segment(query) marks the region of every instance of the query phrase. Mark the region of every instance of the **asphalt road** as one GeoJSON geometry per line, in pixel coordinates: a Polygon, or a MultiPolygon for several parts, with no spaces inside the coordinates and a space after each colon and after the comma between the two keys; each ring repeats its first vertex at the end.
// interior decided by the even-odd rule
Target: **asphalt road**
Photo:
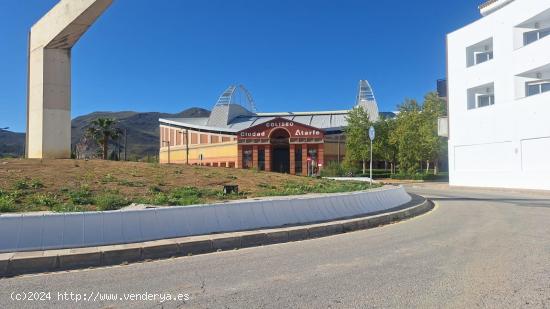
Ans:
{"type": "MultiPolygon", "coordinates": [[[[89,270],[29,276],[0,280],[0,308],[271,308],[446,308],[550,308],[550,194],[449,189],[442,185],[422,186],[408,188],[412,192],[432,197],[437,203],[436,209],[428,214],[404,222],[370,230],[345,234],[319,239],[131,265],[89,270]],[[185,299],[178,301],[156,301],[122,300],[129,293],[140,294],[133,297],[145,297],[144,293],[171,294],[185,299]],[[59,293],[73,293],[73,300],[80,295],[99,299],[107,294],[118,293],[119,301],[83,301],[59,300],[59,293]],[[51,300],[23,301],[11,301],[20,292],[50,292],[51,300]]],[[[43,298],[49,294],[35,295],[43,298]]]]}

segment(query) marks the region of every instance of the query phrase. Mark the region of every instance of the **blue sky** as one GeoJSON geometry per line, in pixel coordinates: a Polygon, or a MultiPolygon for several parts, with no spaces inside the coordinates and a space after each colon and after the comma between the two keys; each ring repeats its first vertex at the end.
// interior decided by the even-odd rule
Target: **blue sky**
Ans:
{"type": "MultiPolygon", "coordinates": [[[[177,112],[193,106],[211,108],[219,95],[230,83],[242,83],[252,92],[260,112],[348,109],[353,105],[359,79],[368,79],[373,86],[381,111],[390,111],[405,98],[422,98],[426,92],[434,90],[437,79],[445,76],[445,34],[463,26],[480,17],[476,7],[482,0],[454,1],[428,0],[407,1],[339,0],[115,0],[114,4],[98,21],[73,49],[72,111],[73,117],[95,111],[119,111],[123,110],[177,112]]],[[[26,119],[26,75],[27,33],[31,26],[55,4],[58,0],[0,0],[0,127],[8,126],[15,131],[24,131],[26,119]]]]}

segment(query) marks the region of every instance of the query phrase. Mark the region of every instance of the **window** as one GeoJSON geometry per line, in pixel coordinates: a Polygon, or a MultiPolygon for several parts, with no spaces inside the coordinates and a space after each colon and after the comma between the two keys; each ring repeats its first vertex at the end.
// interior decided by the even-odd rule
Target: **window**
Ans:
{"type": "Polygon", "coordinates": [[[467,102],[467,109],[471,110],[483,107],[491,106],[495,104],[495,91],[494,82],[489,84],[482,85],[472,88],[468,89],[467,93],[468,97],[467,102]]]}
{"type": "Polygon", "coordinates": [[[318,169],[318,153],[317,148],[308,148],[308,174],[311,175],[317,175],[318,169]]]}
{"type": "Polygon", "coordinates": [[[487,52],[478,52],[474,53],[475,55],[475,64],[480,64],[482,63],[490,60],[493,59],[493,52],[491,51],[487,52]]]}
{"type": "Polygon", "coordinates": [[[465,66],[470,67],[492,60],[494,56],[493,43],[493,38],[489,38],[470,46],[466,48],[466,58],[467,62],[465,66]]]}
{"type": "Polygon", "coordinates": [[[262,148],[258,149],[258,164],[259,170],[265,171],[265,148],[262,148]]]}
{"type": "Polygon", "coordinates": [[[523,40],[524,46],[530,44],[543,38],[549,35],[550,35],[550,28],[545,28],[547,29],[540,29],[533,31],[525,32],[523,35],[523,40]]]}
{"type": "Polygon", "coordinates": [[[297,175],[302,174],[302,150],[301,145],[296,145],[295,152],[295,171],[297,175]]]}
{"type": "Polygon", "coordinates": [[[493,94],[488,94],[484,95],[478,95],[477,98],[477,106],[478,108],[481,107],[489,106],[494,104],[495,99],[493,94]]]}
{"type": "Polygon", "coordinates": [[[253,150],[251,149],[245,149],[243,152],[243,157],[242,159],[243,165],[242,167],[246,169],[254,167],[253,166],[253,150]]]}
{"type": "Polygon", "coordinates": [[[550,80],[544,80],[546,81],[527,82],[526,85],[526,96],[531,96],[550,91],[550,80]]]}

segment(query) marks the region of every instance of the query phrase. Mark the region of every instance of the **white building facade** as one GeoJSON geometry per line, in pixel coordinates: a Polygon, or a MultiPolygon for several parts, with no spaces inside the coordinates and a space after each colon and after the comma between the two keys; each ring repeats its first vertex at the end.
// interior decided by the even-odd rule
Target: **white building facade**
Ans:
{"type": "Polygon", "coordinates": [[[490,0],[480,6],[482,18],[471,24],[448,35],[447,39],[449,120],[448,124],[450,185],[550,190],[550,0],[490,0]]]}

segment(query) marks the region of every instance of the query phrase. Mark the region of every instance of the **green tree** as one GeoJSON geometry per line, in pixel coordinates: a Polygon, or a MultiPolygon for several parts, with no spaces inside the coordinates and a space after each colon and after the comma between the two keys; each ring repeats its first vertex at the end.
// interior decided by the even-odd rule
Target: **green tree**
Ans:
{"type": "Polygon", "coordinates": [[[394,169],[397,158],[398,151],[397,144],[390,138],[391,132],[395,131],[396,124],[396,120],[390,118],[381,117],[374,125],[376,132],[376,137],[373,143],[373,148],[374,158],[385,162],[385,167],[387,170],[387,163],[390,163],[390,169],[391,173],[394,173],[394,169]]]}
{"type": "Polygon", "coordinates": [[[346,129],[346,155],[344,160],[344,164],[346,167],[350,167],[354,166],[355,162],[362,161],[362,166],[363,174],[366,174],[366,163],[370,155],[370,143],[368,135],[368,131],[371,124],[368,113],[363,107],[357,106],[347,115],[348,126],[346,129]]]}
{"type": "Polygon", "coordinates": [[[396,119],[395,129],[390,132],[390,141],[397,146],[397,157],[401,173],[405,173],[411,175],[415,174],[419,168],[419,164],[423,157],[423,137],[421,133],[422,122],[421,107],[416,100],[410,99],[406,99],[404,103],[399,106],[399,113],[396,119]]]}
{"type": "Polygon", "coordinates": [[[446,143],[444,139],[438,136],[437,125],[438,118],[444,115],[446,107],[445,101],[438,96],[434,91],[425,96],[422,108],[421,120],[422,122],[421,130],[423,149],[423,157],[426,162],[426,173],[430,172],[429,171],[431,161],[434,165],[434,174],[437,175],[439,162],[442,153],[446,151],[446,143]]]}
{"type": "Polygon", "coordinates": [[[112,140],[117,140],[121,135],[122,131],[118,128],[115,127],[117,123],[115,119],[111,118],[97,118],[91,122],[89,126],[86,130],[86,135],[95,140],[102,149],[102,158],[107,161],[108,157],[109,143],[112,140]]]}

